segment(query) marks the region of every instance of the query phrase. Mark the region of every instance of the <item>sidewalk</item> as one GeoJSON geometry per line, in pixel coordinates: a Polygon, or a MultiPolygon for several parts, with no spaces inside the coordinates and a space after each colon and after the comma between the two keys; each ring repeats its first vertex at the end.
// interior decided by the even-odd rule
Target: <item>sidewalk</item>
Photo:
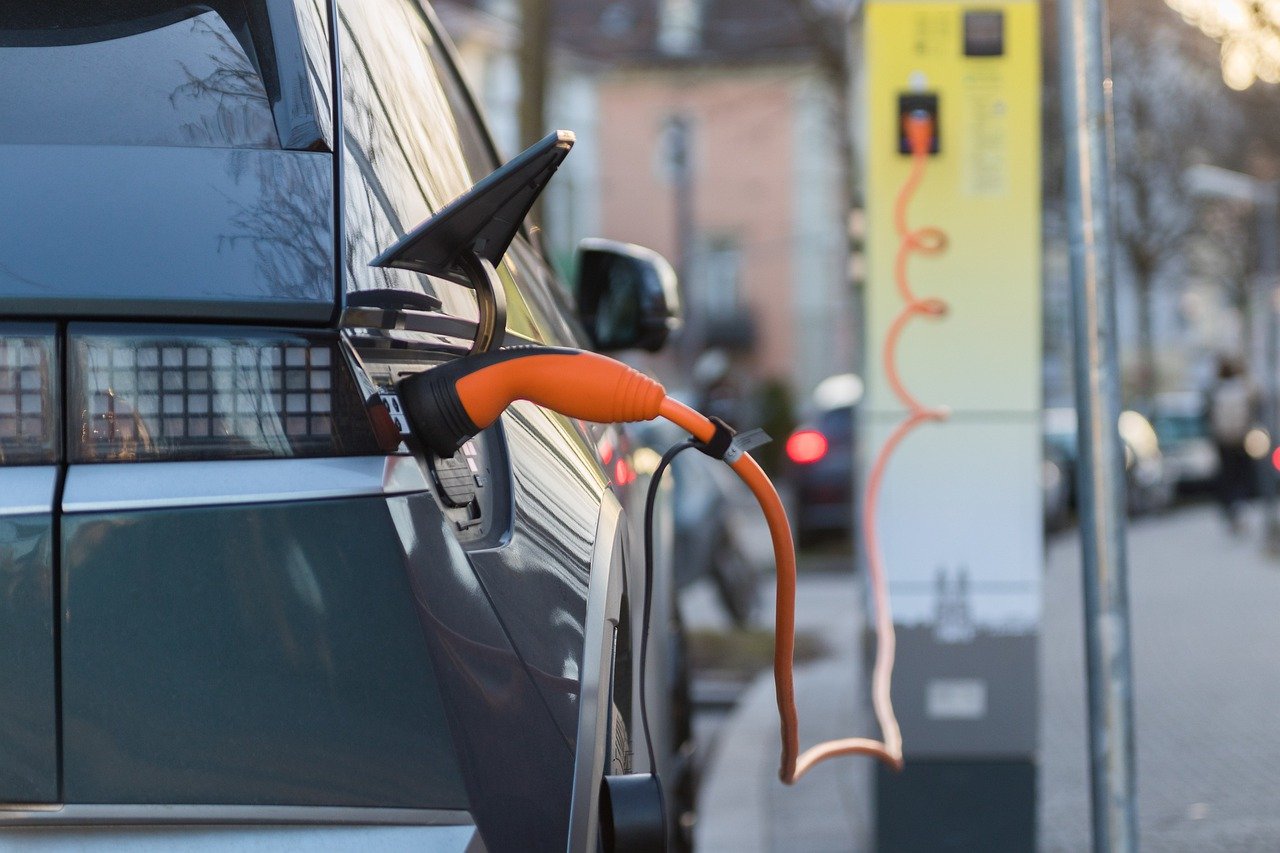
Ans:
{"type": "MultiPolygon", "coordinates": [[[[1280,815],[1276,795],[1280,777],[1280,564],[1262,556],[1259,516],[1251,514],[1245,537],[1232,537],[1213,507],[1190,508],[1131,523],[1129,540],[1139,825],[1143,849],[1166,851],[1280,851],[1280,815]]],[[[1041,848],[1048,853],[1089,850],[1089,819],[1084,674],[1078,537],[1073,533],[1055,540],[1049,551],[1044,593],[1045,613],[1041,655],[1041,848]]]]}
{"type": "MultiPolygon", "coordinates": [[[[1130,537],[1139,813],[1142,849],[1166,851],[1280,851],[1280,816],[1275,793],[1280,786],[1280,566],[1261,555],[1258,517],[1254,515],[1245,538],[1231,537],[1212,507],[1194,507],[1131,522],[1130,537]]],[[[870,761],[838,761],[819,767],[793,788],[777,782],[778,726],[771,674],[759,676],[722,727],[700,791],[698,840],[700,851],[845,851],[870,849],[870,761]]],[[[1073,530],[1052,540],[1047,551],[1041,650],[1040,848],[1047,853],[1090,849],[1082,620],[1078,536],[1073,530]]],[[[825,637],[833,656],[796,669],[802,746],[830,737],[869,732],[861,714],[867,685],[856,643],[864,618],[858,584],[847,574],[805,574],[802,568],[797,611],[799,629],[825,637]]]]}
{"type": "MultiPolygon", "coordinates": [[[[816,853],[866,849],[869,820],[870,765],[866,762],[834,762],[814,768],[803,780],[790,788],[778,781],[779,726],[771,671],[757,678],[715,738],[715,754],[705,772],[700,792],[697,850],[748,853],[801,850],[816,853]]],[[[797,632],[822,636],[832,655],[795,670],[802,746],[862,731],[858,693],[865,690],[856,646],[864,619],[855,580],[847,573],[806,574],[802,565],[797,600],[797,632]]],[[[772,589],[766,597],[772,607],[772,589]]]]}

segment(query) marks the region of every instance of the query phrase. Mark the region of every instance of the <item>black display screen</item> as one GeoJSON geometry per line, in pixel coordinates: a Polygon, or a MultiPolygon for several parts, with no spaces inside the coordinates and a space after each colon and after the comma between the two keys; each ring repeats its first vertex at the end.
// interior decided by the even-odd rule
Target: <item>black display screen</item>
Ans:
{"type": "Polygon", "coordinates": [[[975,57],[995,57],[1004,55],[1004,12],[997,10],[970,10],[964,12],[964,55],[975,57]]]}

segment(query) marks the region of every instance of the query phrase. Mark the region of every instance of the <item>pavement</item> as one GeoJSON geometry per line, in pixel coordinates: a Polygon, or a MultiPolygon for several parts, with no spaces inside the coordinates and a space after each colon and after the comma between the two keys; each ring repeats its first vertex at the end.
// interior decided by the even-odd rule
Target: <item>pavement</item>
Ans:
{"type": "MultiPolygon", "coordinates": [[[[866,762],[819,764],[793,788],[778,781],[780,749],[778,716],[771,673],[761,676],[743,693],[733,713],[710,735],[699,725],[699,744],[711,749],[711,761],[705,765],[698,799],[697,850],[760,853],[767,851],[808,851],[812,853],[866,849],[869,817],[870,766],[866,762]]],[[[861,726],[859,691],[866,688],[859,676],[858,638],[863,622],[862,607],[850,573],[805,575],[803,566],[797,592],[797,632],[820,635],[830,653],[828,657],[796,669],[795,682],[799,705],[801,745],[847,735],[861,726]]],[[[766,597],[772,603],[772,587],[766,597]]]]}
{"type": "MultiPolygon", "coordinates": [[[[1134,522],[1129,530],[1130,590],[1135,688],[1136,763],[1140,844],[1147,851],[1280,851],[1280,713],[1280,563],[1262,556],[1260,516],[1253,512],[1241,537],[1232,536],[1213,507],[1200,506],[1134,522]]],[[[1089,849],[1089,811],[1078,537],[1066,535],[1051,544],[1045,582],[1045,615],[1041,654],[1041,850],[1054,852],[1089,849]]]]}
{"type": "MultiPolygon", "coordinates": [[[[1138,816],[1142,849],[1162,851],[1280,851],[1280,625],[1280,563],[1262,556],[1259,515],[1249,515],[1244,536],[1233,536],[1213,508],[1201,505],[1131,522],[1129,544],[1137,751],[1138,816]]],[[[701,851],[853,851],[870,849],[870,761],[855,759],[820,765],[793,788],[777,782],[778,725],[770,673],[762,673],[729,713],[714,712],[700,723],[699,735],[706,750],[696,840],[701,851]]],[[[1047,549],[1041,651],[1039,849],[1048,853],[1090,850],[1085,696],[1078,537],[1073,530],[1052,539],[1047,549]]],[[[872,732],[864,715],[866,684],[858,642],[864,618],[860,583],[850,572],[808,571],[802,561],[798,594],[797,629],[822,636],[830,656],[796,669],[802,746],[833,736],[872,732]]],[[[696,589],[681,604],[694,623],[711,618],[710,592],[696,589]]]]}

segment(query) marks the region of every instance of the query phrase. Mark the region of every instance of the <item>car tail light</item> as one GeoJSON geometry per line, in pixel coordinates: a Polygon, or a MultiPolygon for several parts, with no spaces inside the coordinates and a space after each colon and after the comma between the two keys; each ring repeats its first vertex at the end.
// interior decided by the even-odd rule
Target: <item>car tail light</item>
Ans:
{"type": "Polygon", "coordinates": [[[77,334],[74,327],[69,342],[69,449],[72,462],[351,455],[379,453],[380,449],[361,394],[336,337],[287,333],[250,332],[155,335],[133,329],[110,333],[77,334]]]}
{"type": "Polygon", "coordinates": [[[57,460],[59,431],[57,390],[60,385],[56,356],[56,338],[52,328],[0,328],[0,464],[9,465],[47,464],[57,460]]]}
{"type": "Polygon", "coordinates": [[[815,430],[801,430],[792,434],[788,439],[786,445],[786,452],[789,459],[798,464],[810,464],[818,461],[826,455],[828,448],[828,440],[822,433],[815,430]]]}

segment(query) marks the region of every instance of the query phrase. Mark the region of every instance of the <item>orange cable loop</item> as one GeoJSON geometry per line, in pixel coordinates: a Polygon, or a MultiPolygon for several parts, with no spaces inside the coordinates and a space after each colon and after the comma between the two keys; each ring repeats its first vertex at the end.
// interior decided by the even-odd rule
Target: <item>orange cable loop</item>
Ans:
{"type": "MultiPolygon", "coordinates": [[[[945,420],[948,411],[923,405],[905,388],[897,371],[896,345],[906,324],[915,316],[941,317],[947,310],[943,300],[916,297],[911,290],[906,269],[910,254],[934,255],[946,249],[947,235],[937,228],[909,229],[906,218],[907,208],[922,179],[926,167],[932,130],[932,120],[909,117],[905,126],[912,149],[912,169],[897,198],[893,219],[901,242],[894,268],[897,289],[905,304],[889,328],[883,350],[884,369],[893,392],[909,411],[906,418],[896,427],[878,453],[870,473],[863,506],[862,529],[867,551],[869,579],[874,599],[877,648],[872,677],[872,705],[884,740],[858,737],[830,740],[800,752],[793,674],[796,583],[796,560],[790,527],[781,500],[769,479],[750,455],[745,453],[731,466],[755,496],[763,510],[773,544],[777,573],[774,669],[776,699],[780,716],[782,748],[779,776],[784,783],[793,784],[816,764],[836,756],[858,754],[872,755],[897,770],[903,766],[902,739],[891,701],[891,683],[896,641],[876,521],[880,489],[889,458],[905,437],[923,422],[945,420]]],[[[709,441],[716,429],[706,417],[675,399],[664,398],[658,413],[702,441],[709,441]]]]}

